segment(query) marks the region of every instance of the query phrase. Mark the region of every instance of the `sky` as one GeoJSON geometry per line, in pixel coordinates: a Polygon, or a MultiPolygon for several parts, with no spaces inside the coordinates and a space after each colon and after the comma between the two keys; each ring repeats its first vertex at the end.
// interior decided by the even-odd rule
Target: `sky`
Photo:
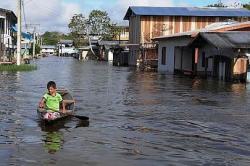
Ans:
{"type": "MultiPolygon", "coordinates": [[[[69,33],[68,25],[71,19],[74,14],[83,14],[87,18],[90,12],[95,9],[105,11],[107,12],[113,23],[120,25],[125,25],[129,22],[123,20],[125,14],[129,6],[153,6],[176,7],[203,7],[208,5],[213,4],[218,2],[218,0],[23,0],[23,15],[22,19],[23,25],[23,31],[32,31],[33,27],[36,26],[38,32],[42,34],[46,31],[57,31],[65,33],[69,33]],[[26,24],[29,26],[24,26],[26,24]]],[[[8,9],[16,13],[17,4],[17,0],[0,0],[0,8],[8,9]]],[[[240,3],[244,4],[249,3],[249,0],[222,0],[222,3],[229,5],[229,6],[235,3],[240,3]]]]}

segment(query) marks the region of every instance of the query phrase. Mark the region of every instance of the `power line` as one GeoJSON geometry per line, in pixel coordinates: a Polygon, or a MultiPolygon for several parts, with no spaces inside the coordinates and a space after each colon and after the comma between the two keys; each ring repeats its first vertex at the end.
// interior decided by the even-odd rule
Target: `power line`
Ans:
{"type": "Polygon", "coordinates": [[[24,17],[23,16],[24,20],[26,31],[28,31],[27,27],[27,23],[26,18],[24,5],[24,1],[22,0],[23,13],[24,17]]]}

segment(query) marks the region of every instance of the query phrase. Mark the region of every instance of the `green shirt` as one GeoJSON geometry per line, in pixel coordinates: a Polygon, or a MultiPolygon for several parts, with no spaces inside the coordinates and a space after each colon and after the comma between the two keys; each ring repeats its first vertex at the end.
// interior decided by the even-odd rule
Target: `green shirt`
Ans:
{"type": "Polygon", "coordinates": [[[49,109],[53,111],[59,111],[60,102],[63,100],[60,94],[58,93],[57,92],[55,96],[52,96],[48,93],[46,93],[43,97],[45,100],[46,105],[46,109],[49,109]]]}

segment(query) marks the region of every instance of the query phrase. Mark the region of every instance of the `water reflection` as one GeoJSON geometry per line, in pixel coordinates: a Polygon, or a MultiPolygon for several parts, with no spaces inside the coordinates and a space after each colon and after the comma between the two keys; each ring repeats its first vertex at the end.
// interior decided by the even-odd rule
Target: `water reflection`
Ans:
{"type": "Polygon", "coordinates": [[[48,153],[53,154],[60,150],[62,148],[63,144],[63,133],[58,131],[53,131],[55,132],[47,132],[44,137],[45,137],[44,142],[45,143],[44,146],[48,153]]]}
{"type": "Polygon", "coordinates": [[[64,119],[60,119],[62,120],[49,124],[46,124],[42,122],[39,122],[39,126],[40,126],[42,131],[45,133],[43,136],[44,147],[48,153],[53,154],[54,154],[59,151],[63,147],[64,141],[63,131],[61,130],[65,130],[70,131],[71,129],[83,127],[88,127],[89,125],[89,121],[83,120],[78,119],[73,117],[68,117],[64,119]]]}

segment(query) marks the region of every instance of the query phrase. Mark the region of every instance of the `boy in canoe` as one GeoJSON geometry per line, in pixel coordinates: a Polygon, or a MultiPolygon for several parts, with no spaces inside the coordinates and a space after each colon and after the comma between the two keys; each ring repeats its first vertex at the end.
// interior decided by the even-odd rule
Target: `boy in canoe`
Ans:
{"type": "Polygon", "coordinates": [[[66,113],[65,107],[65,103],[63,101],[62,96],[58,93],[57,92],[56,83],[53,81],[49,81],[47,84],[48,93],[44,94],[44,95],[39,104],[40,109],[41,108],[45,108],[48,111],[54,113],[52,112],[59,113],[60,109],[60,104],[62,104],[62,113],[66,113]]]}

